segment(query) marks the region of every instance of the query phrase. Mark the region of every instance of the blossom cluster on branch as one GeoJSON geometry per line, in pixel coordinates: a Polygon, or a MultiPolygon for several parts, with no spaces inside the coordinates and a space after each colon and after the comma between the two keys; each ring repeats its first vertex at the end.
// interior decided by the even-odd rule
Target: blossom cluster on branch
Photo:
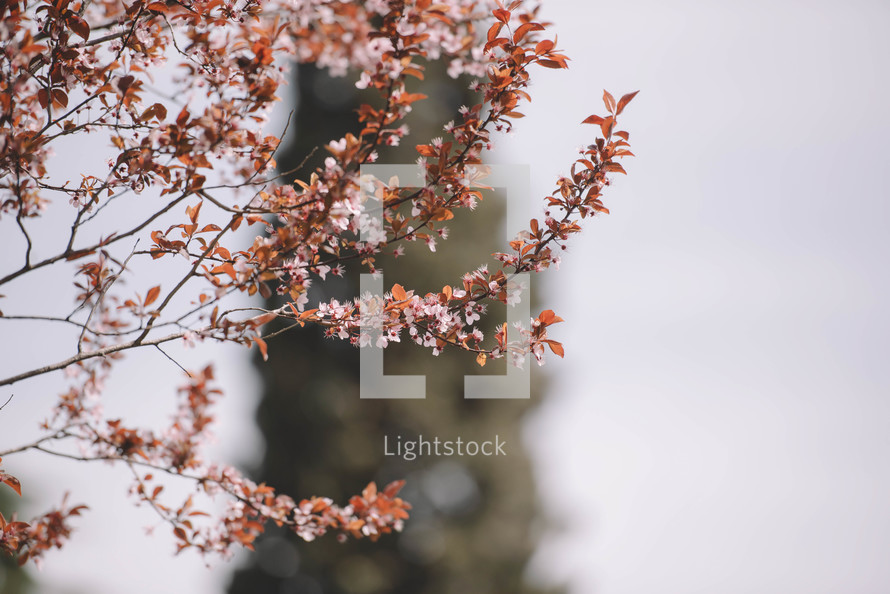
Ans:
{"type": "MultiPolygon", "coordinates": [[[[509,131],[521,113],[534,67],[562,69],[568,65],[532,6],[473,0],[378,0],[359,2],[311,0],[11,0],[0,6],[0,225],[20,235],[23,249],[12,270],[0,270],[0,287],[8,296],[20,279],[44,269],[58,269],[75,283],[75,304],[63,312],[0,311],[0,324],[21,320],[68,325],[76,332],[70,357],[0,379],[0,387],[61,371],[69,382],[34,442],[0,452],[4,456],[31,450],[82,461],[104,460],[130,468],[133,494],[169,524],[181,547],[228,555],[235,544],[249,546],[269,522],[288,527],[308,541],[330,530],[360,538],[399,530],[410,506],[398,497],[401,481],[378,491],[373,483],[342,507],[323,497],[297,501],[202,457],[213,403],[219,396],[210,367],[191,373],[170,426],[160,432],[104,417],[100,396],[115,364],[127,351],[179,342],[222,341],[257,347],[267,357],[267,323],[284,321],[281,332],[315,323],[329,335],[359,346],[370,344],[369,319],[384,332],[374,341],[382,347],[405,336],[436,353],[449,346],[471,352],[479,364],[508,355],[520,363],[529,353],[542,363],[545,347],[562,357],[563,347],[546,332],[562,318],[545,309],[510,343],[503,325],[489,342],[476,325],[488,303],[515,301],[511,277],[558,265],[560,251],[585,218],[608,211],[601,199],[611,173],[625,173],[617,160],[630,154],[627,133],[616,128],[617,119],[635,92],[617,99],[605,92],[606,115],[586,118],[601,131],[546,200],[544,217],[532,220],[499,255],[500,269],[478,268],[440,292],[423,295],[397,284],[382,296],[363,295],[347,302],[309,303],[310,284],[344,274],[349,266],[379,274],[378,257],[420,243],[434,251],[456,209],[473,209],[482,198],[483,160],[497,132],[509,131]],[[324,165],[307,175],[276,171],[275,155],[283,138],[262,131],[285,79],[288,61],[312,62],[336,75],[355,75],[357,87],[375,90],[380,100],[360,107],[354,132],[327,144],[324,165]],[[460,109],[441,136],[415,146],[425,182],[417,189],[362,176],[361,168],[410,134],[404,118],[420,100],[426,63],[444,59],[451,77],[470,76],[480,103],[460,109]],[[106,138],[111,153],[74,179],[58,179],[52,148],[86,136],[106,138]],[[191,496],[177,505],[164,500],[161,478],[170,475],[193,480],[200,496],[226,495],[230,504],[222,515],[210,520],[191,496]],[[68,217],[67,236],[53,255],[37,258],[53,243],[29,230],[33,218],[68,217]],[[120,278],[138,271],[139,278],[169,278],[153,271],[167,262],[177,274],[143,292],[128,291],[120,278]],[[286,303],[277,309],[232,307],[232,295],[280,295],[286,303]],[[149,210],[139,222],[123,227],[109,213],[125,202],[149,210]],[[255,239],[246,246],[235,239],[239,227],[256,225],[255,239]]],[[[25,561],[61,545],[71,531],[67,521],[85,508],[66,505],[28,524],[0,516],[0,549],[25,561]]],[[[18,480],[0,470],[0,480],[20,492],[18,480]]]]}

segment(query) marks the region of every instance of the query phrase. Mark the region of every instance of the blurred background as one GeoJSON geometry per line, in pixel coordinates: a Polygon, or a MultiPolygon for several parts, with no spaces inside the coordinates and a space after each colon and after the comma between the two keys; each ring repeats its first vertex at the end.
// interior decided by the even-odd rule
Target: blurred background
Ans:
{"type": "MultiPolygon", "coordinates": [[[[418,506],[404,534],[380,544],[301,543],[271,532],[255,553],[205,569],[193,555],[172,556],[172,538],[162,532],[146,538],[138,528],[152,520],[121,497],[126,478],[110,469],[74,467],[35,457],[16,457],[17,473],[34,498],[24,506],[36,510],[56,502],[60,483],[93,506],[68,549],[48,557],[44,572],[31,572],[35,593],[274,592],[327,593],[565,592],[569,594],[732,593],[882,594],[890,591],[890,530],[888,316],[890,285],[885,265],[890,249],[888,73],[890,6],[879,1],[734,3],[668,2],[577,3],[547,0],[542,11],[572,61],[569,70],[535,72],[531,103],[513,134],[499,139],[495,162],[531,164],[534,204],[526,205],[530,217],[595,130],[578,122],[602,110],[603,87],[617,95],[640,89],[621,121],[637,154],[605,197],[612,214],[596,220],[572,243],[559,270],[536,278],[537,308],[550,307],[569,322],[553,328],[567,355],[533,372],[536,383],[530,402],[464,401],[444,370],[421,403],[371,403],[357,400],[356,353],[309,332],[272,349],[269,365],[253,368],[241,349],[214,354],[228,394],[217,452],[296,494],[347,495],[371,479],[409,478],[406,496],[418,506]],[[426,459],[412,463],[382,461],[382,434],[402,433],[479,436],[497,432],[526,447],[500,459],[426,459]]],[[[291,160],[349,129],[354,90],[347,82],[327,79],[310,68],[294,83],[294,104],[283,108],[271,130],[279,129],[289,109],[298,108],[291,160]]],[[[425,106],[417,105],[410,146],[432,135],[454,107],[469,101],[463,82],[433,77],[425,106]]],[[[107,390],[129,414],[153,415],[151,383],[179,384],[176,370],[163,377],[134,361],[107,390]]],[[[22,435],[53,401],[52,383],[28,383],[0,415],[0,437],[22,435]]],[[[448,279],[483,262],[456,252],[431,279],[422,260],[397,266],[416,285],[448,279]]],[[[4,369],[28,368],[24,350],[4,355],[4,369]]],[[[495,196],[476,239],[503,214],[495,196]]],[[[15,592],[16,574],[0,569],[0,592],[15,592]]],[[[2,253],[16,253],[18,239],[2,230],[2,253]]],[[[50,335],[27,335],[37,346],[55,348],[50,335]]],[[[439,245],[459,250],[471,242],[457,238],[439,245]]],[[[349,281],[325,291],[351,295],[349,281]]],[[[466,365],[439,359],[438,370],[466,365]]],[[[387,360],[387,372],[396,373],[400,362],[387,360]]],[[[480,242],[481,256],[494,250],[480,242]]]]}

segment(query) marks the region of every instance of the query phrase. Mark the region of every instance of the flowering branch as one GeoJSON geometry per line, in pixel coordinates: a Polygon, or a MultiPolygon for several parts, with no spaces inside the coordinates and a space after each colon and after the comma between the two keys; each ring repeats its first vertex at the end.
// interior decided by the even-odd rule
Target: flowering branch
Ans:
{"type": "MultiPolygon", "coordinates": [[[[512,130],[535,67],[565,69],[568,60],[545,35],[547,27],[524,2],[398,0],[359,2],[316,0],[132,0],[11,0],[0,6],[0,224],[13,224],[24,247],[16,268],[0,273],[0,286],[10,293],[26,275],[52,268],[56,278],[72,278],[76,293],[72,312],[0,312],[0,325],[16,320],[61,325],[75,332],[73,355],[0,378],[2,387],[63,369],[70,382],[34,441],[1,454],[5,456],[31,450],[81,461],[108,461],[126,466],[133,476],[132,493],[172,527],[179,548],[228,555],[235,544],[249,547],[268,521],[291,529],[308,541],[328,531],[370,539],[401,528],[410,506],[397,497],[400,481],[378,492],[373,483],[342,507],[322,497],[296,501],[202,458],[213,404],[219,396],[211,366],[190,374],[172,424],[160,433],[104,417],[98,401],[117,360],[130,350],[154,346],[181,368],[160,346],[180,341],[188,346],[209,340],[257,347],[265,359],[270,337],[309,324],[321,326],[327,335],[362,347],[370,343],[369,323],[384,330],[375,343],[384,347],[404,335],[437,354],[447,347],[469,351],[479,363],[508,356],[517,364],[530,353],[542,364],[545,347],[562,357],[562,345],[548,336],[548,327],[563,320],[549,309],[542,312],[510,343],[503,325],[487,343],[477,324],[491,302],[515,303],[520,294],[513,277],[559,265],[558,251],[587,217],[608,212],[601,199],[612,173],[625,173],[618,160],[630,155],[627,132],[616,130],[616,120],[636,92],[616,100],[605,92],[606,117],[590,116],[583,123],[598,125],[602,136],[587,147],[547,201],[544,219],[534,219],[498,257],[501,269],[469,271],[457,284],[423,295],[396,284],[384,295],[362,295],[351,301],[309,303],[310,284],[346,274],[348,266],[379,274],[378,258],[421,242],[434,252],[457,208],[473,209],[482,198],[483,160],[495,133],[512,130]],[[281,137],[261,131],[285,78],[287,60],[316,64],[336,76],[358,71],[356,87],[376,90],[378,102],[359,107],[355,131],[327,144],[324,165],[300,179],[274,170],[281,137]],[[440,137],[416,146],[424,183],[414,190],[362,176],[361,168],[410,135],[404,118],[425,95],[407,90],[409,79],[421,87],[427,62],[446,60],[450,76],[469,75],[481,102],[461,110],[440,137]],[[109,158],[93,161],[77,180],[60,180],[51,152],[64,138],[106,140],[109,158]],[[176,505],[160,499],[164,487],[148,471],[192,480],[197,498],[225,495],[230,505],[220,517],[209,519],[192,496],[176,505]],[[60,251],[29,229],[29,220],[49,215],[63,217],[69,230],[60,251]],[[282,296],[284,304],[272,309],[234,307],[234,295],[282,296]],[[121,229],[109,205],[122,205],[140,216],[121,229]],[[136,273],[152,285],[145,292],[127,290],[124,279],[136,273]],[[248,246],[237,237],[242,226],[258,228],[248,246]],[[78,445],[79,455],[46,446],[55,441],[78,445]],[[287,326],[270,334],[265,328],[277,319],[287,326]],[[374,205],[382,207],[382,217],[370,216],[374,205]]],[[[62,545],[70,533],[69,520],[86,508],[63,506],[27,524],[0,516],[0,549],[24,562],[62,545]]],[[[20,492],[18,480],[0,470],[0,481],[20,492]]]]}

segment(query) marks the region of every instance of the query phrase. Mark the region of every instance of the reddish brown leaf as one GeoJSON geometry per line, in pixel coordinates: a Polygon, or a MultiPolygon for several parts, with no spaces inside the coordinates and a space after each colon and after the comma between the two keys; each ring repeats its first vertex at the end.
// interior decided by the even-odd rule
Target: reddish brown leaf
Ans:
{"type": "Polygon", "coordinates": [[[268,360],[268,347],[266,342],[261,338],[257,336],[253,338],[257,345],[260,351],[264,361],[268,360]]]}
{"type": "Polygon", "coordinates": [[[145,300],[143,304],[146,307],[155,301],[158,297],[160,293],[161,288],[160,284],[150,289],[146,295],[145,300]]]}
{"type": "Polygon", "coordinates": [[[629,93],[622,96],[617,105],[616,115],[622,113],[624,108],[640,91],[634,91],[636,92],[629,93]]]}
{"type": "Polygon", "coordinates": [[[538,317],[538,318],[542,324],[547,325],[553,324],[564,321],[561,317],[557,316],[553,311],[548,309],[543,311],[538,317]]]}
{"type": "Polygon", "coordinates": [[[197,204],[198,205],[187,207],[186,212],[190,219],[192,223],[196,223],[201,208],[203,204],[203,200],[197,204]]]}
{"type": "Polygon", "coordinates": [[[503,26],[503,22],[495,22],[491,27],[488,32],[487,36],[487,40],[490,42],[497,38],[498,34],[503,26]]]}
{"type": "Polygon", "coordinates": [[[165,119],[167,115],[167,110],[165,106],[160,103],[155,103],[146,109],[140,117],[141,121],[146,121],[154,117],[161,121],[165,119]]]}
{"type": "Polygon", "coordinates": [[[403,301],[408,298],[407,294],[404,288],[399,284],[395,284],[392,289],[392,294],[394,299],[398,301],[403,301]]]}
{"type": "Polygon", "coordinates": [[[428,157],[433,157],[437,156],[437,152],[432,146],[428,145],[417,145],[416,148],[419,153],[423,156],[428,157]]]}
{"type": "Polygon", "coordinates": [[[497,20],[504,24],[508,23],[511,16],[511,12],[503,9],[495,9],[492,13],[497,20]]]}
{"type": "Polygon", "coordinates": [[[606,164],[603,168],[606,171],[621,173],[627,175],[625,170],[620,163],[615,162],[611,162],[606,164]]]}
{"type": "Polygon", "coordinates": [[[613,116],[607,116],[600,124],[600,126],[604,137],[608,138],[611,136],[612,130],[614,126],[614,120],[613,116]]]}
{"type": "Polygon", "coordinates": [[[362,493],[362,497],[366,500],[370,500],[376,497],[377,493],[377,487],[375,482],[370,482],[367,486],[362,493]]]}
{"type": "Polygon", "coordinates": [[[544,27],[538,23],[530,22],[520,25],[516,30],[513,36],[513,42],[518,43],[528,32],[533,31],[539,31],[544,30],[544,27]]]}
{"type": "Polygon", "coordinates": [[[277,318],[277,314],[273,312],[269,312],[261,315],[253,319],[254,327],[259,327],[268,323],[277,318]]]}
{"type": "Polygon", "coordinates": [[[13,476],[0,471],[0,483],[6,484],[16,492],[20,496],[22,495],[20,482],[17,478],[13,476]]]}
{"type": "Polygon", "coordinates": [[[391,498],[398,494],[398,493],[404,486],[406,482],[405,480],[397,480],[390,483],[384,488],[383,495],[387,497],[387,498],[391,498]]]}
{"type": "Polygon", "coordinates": [[[553,353],[561,357],[564,357],[564,350],[562,344],[556,341],[550,340],[545,341],[553,353]]]}
{"type": "Polygon", "coordinates": [[[77,35],[85,40],[89,40],[90,31],[90,27],[88,23],[78,15],[73,13],[69,13],[66,18],[67,23],[70,29],[77,35]]]}
{"type": "Polygon", "coordinates": [[[52,94],[53,102],[54,106],[65,108],[68,104],[68,97],[66,93],[61,89],[53,89],[52,94]]]}
{"type": "Polygon", "coordinates": [[[610,112],[614,114],[616,109],[616,105],[614,97],[607,91],[604,90],[603,100],[607,108],[610,112]]]}
{"type": "Polygon", "coordinates": [[[539,55],[543,54],[551,50],[554,46],[554,42],[550,40],[545,39],[537,43],[535,49],[535,54],[539,55]]]}

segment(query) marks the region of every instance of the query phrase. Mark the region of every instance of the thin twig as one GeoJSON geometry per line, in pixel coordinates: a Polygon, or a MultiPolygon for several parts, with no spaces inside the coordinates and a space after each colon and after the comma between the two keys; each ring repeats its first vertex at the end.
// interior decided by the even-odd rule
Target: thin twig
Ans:
{"type": "Polygon", "coordinates": [[[87,218],[83,220],[81,224],[85,224],[90,222],[94,218],[106,207],[112,203],[116,199],[128,193],[133,191],[131,187],[127,187],[117,193],[110,196],[91,213],[87,218]]]}
{"type": "Polygon", "coordinates": [[[165,351],[158,345],[154,345],[157,349],[159,351],[168,359],[172,362],[190,377],[193,377],[192,373],[187,370],[177,361],[165,351]]]}
{"type": "Polygon", "coordinates": [[[164,300],[156,309],[158,316],[152,317],[146,325],[140,336],[134,341],[138,346],[147,336],[153,327],[155,320],[159,319],[159,315],[166,307],[179,290],[187,283],[187,281],[194,277],[197,270],[206,257],[215,249],[223,235],[230,230],[236,221],[237,215],[232,217],[228,224],[222,229],[218,233],[209,244],[200,258],[195,261],[192,267],[189,271],[168,294],[164,300]]]}
{"type": "Polygon", "coordinates": [[[69,425],[49,435],[43,437],[32,443],[7,450],[0,453],[0,457],[4,457],[9,455],[26,451],[32,449],[41,449],[40,444],[46,442],[74,436],[66,431],[73,425],[69,425]]]}
{"type": "Polygon", "coordinates": [[[10,385],[22,380],[61,369],[73,364],[98,357],[102,357],[139,346],[150,346],[163,343],[182,338],[185,333],[184,331],[149,340],[135,340],[87,352],[77,354],[62,361],[15,375],[0,381],[0,386],[10,385]]]}
{"type": "Polygon", "coordinates": [[[189,195],[189,191],[184,191],[180,196],[166,204],[163,208],[135,227],[124,233],[102,240],[88,247],[74,250],[70,243],[64,252],[39,262],[28,267],[23,267],[16,271],[11,273],[0,279],[0,285],[4,284],[28,272],[80,254],[86,254],[102,247],[104,247],[137,233],[174,207],[189,195]]]}
{"type": "Polygon", "coordinates": [[[298,327],[301,327],[305,324],[301,323],[295,323],[290,325],[268,334],[262,337],[266,340],[270,339],[294,329],[298,327]]]}
{"type": "Polygon", "coordinates": [[[32,242],[30,237],[23,223],[23,212],[21,207],[16,217],[16,221],[21,231],[25,238],[27,244],[26,248],[25,257],[25,261],[24,265],[26,268],[30,267],[30,259],[32,248],[32,242]]]}
{"type": "Polygon", "coordinates": [[[116,281],[124,272],[129,261],[132,257],[140,240],[137,239],[132,250],[128,256],[121,265],[121,268],[118,274],[113,276],[109,281],[105,283],[101,290],[94,306],[91,308],[77,342],[77,352],[82,353],[83,341],[91,320],[94,314],[100,307],[106,293],[116,281]]]}

